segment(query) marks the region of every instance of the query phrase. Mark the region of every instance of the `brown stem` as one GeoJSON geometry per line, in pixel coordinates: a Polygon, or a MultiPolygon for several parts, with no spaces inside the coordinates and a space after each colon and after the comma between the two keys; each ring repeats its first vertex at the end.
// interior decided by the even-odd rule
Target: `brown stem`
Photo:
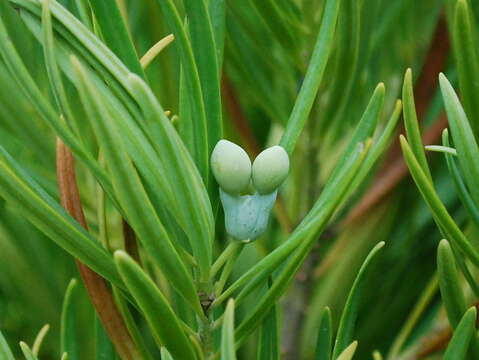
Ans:
{"type": "MultiPolygon", "coordinates": [[[[93,305],[106,332],[115,347],[118,354],[122,359],[131,360],[139,359],[140,356],[117,307],[111,292],[106,282],[103,278],[77,259],[75,259],[78,268],[83,281],[93,305]]],[[[83,227],[88,230],[88,228],[82,207],[76,180],[74,165],[74,159],[71,152],[59,138],[57,138],[56,151],[57,178],[62,205],[73,218],[83,227]]]]}

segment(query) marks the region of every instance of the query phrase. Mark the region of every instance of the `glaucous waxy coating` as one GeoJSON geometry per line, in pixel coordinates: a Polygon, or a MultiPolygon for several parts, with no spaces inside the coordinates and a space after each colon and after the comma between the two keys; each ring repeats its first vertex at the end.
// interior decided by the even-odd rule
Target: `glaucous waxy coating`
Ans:
{"type": "Polygon", "coordinates": [[[277,196],[277,191],[264,195],[257,193],[250,195],[234,196],[226,193],[220,188],[220,197],[225,214],[225,226],[228,234],[238,241],[249,242],[254,241],[266,231],[271,211],[277,196]]]}
{"type": "Polygon", "coordinates": [[[239,146],[227,140],[220,140],[216,145],[211,156],[211,168],[217,182],[223,190],[231,194],[238,194],[244,190],[249,184],[251,177],[251,162],[246,152],[239,146]]]}
{"type": "Polygon", "coordinates": [[[280,186],[287,176],[289,171],[289,156],[283,147],[277,145],[266,149],[259,154],[254,161],[252,169],[252,179],[255,189],[262,194],[267,194],[272,192],[280,186]]]}

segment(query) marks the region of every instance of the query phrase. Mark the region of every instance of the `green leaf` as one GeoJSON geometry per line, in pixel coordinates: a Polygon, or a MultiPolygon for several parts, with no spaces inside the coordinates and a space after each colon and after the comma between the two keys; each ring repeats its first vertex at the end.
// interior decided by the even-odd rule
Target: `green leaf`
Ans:
{"type": "Polygon", "coordinates": [[[366,271],[370,265],[372,260],[383,247],[386,243],[380,242],[371,250],[363,263],[353,284],[344,307],[339,325],[334,347],[332,359],[340,359],[340,357],[345,350],[352,341],[356,322],[358,314],[361,296],[361,291],[363,284],[366,271]]]}
{"type": "MultiPolygon", "coordinates": [[[[433,145],[428,145],[424,146],[425,150],[437,152],[441,153],[448,154],[455,156],[457,156],[457,152],[456,149],[447,146],[433,145]]],[[[447,129],[444,129],[444,131],[447,131],[447,129]]]]}
{"type": "Polygon", "coordinates": [[[34,225],[57,244],[96,272],[121,288],[123,285],[114,266],[111,255],[89,234],[50,196],[18,165],[0,145],[0,195],[8,201],[20,207],[23,211],[23,215],[34,225]]]}
{"type": "MultiPolygon", "coordinates": [[[[47,0],[43,2],[42,15],[43,45],[46,66],[49,79],[55,100],[64,117],[70,122],[74,121],[74,116],[69,103],[57,64],[55,56],[53,32],[51,19],[50,6],[51,0],[47,0]]],[[[76,128],[76,133],[79,134],[78,128],[76,128]]]]}
{"type": "Polygon", "coordinates": [[[127,299],[125,296],[124,292],[122,292],[117,288],[113,287],[113,292],[116,304],[117,304],[118,308],[121,313],[130,334],[141,355],[141,360],[152,360],[151,354],[149,352],[145,343],[145,339],[139,329],[135,319],[132,314],[128,306],[127,299]]]}
{"type": "MultiPolygon", "coordinates": [[[[21,90],[35,107],[36,111],[44,118],[68,147],[82,160],[86,163],[99,181],[107,193],[111,194],[111,185],[106,177],[105,173],[96,161],[79,142],[65,124],[56,113],[43,95],[26,68],[15,48],[9,38],[7,30],[2,19],[18,15],[10,13],[13,11],[8,5],[6,0],[0,0],[0,52],[7,67],[13,76],[21,90]]],[[[55,3],[53,3],[51,8],[55,7],[55,3]]]]}
{"type": "Polygon", "coordinates": [[[280,144],[288,153],[291,156],[300,135],[303,129],[311,110],[323,76],[333,44],[333,40],[340,4],[340,0],[327,0],[319,32],[314,50],[302,85],[283,135],[281,139],[280,144]]]}
{"type": "Polygon", "coordinates": [[[194,56],[192,47],[187,35],[185,28],[182,23],[175,5],[172,0],[156,0],[164,14],[164,18],[174,35],[176,40],[175,43],[178,47],[186,86],[189,97],[189,102],[191,109],[192,123],[194,127],[195,150],[192,154],[205,184],[209,184],[209,159],[208,128],[205,107],[198,68],[194,56]]]}
{"type": "Polygon", "coordinates": [[[411,149],[426,175],[428,176],[429,180],[432,180],[424,149],[422,142],[416,111],[413,91],[412,78],[412,73],[411,69],[408,69],[405,74],[402,92],[403,102],[403,114],[406,133],[411,149]]]}
{"type": "Polygon", "coordinates": [[[1,331],[0,332],[0,357],[5,360],[15,360],[15,359],[12,352],[1,331]]]}
{"type": "Polygon", "coordinates": [[[223,61],[225,35],[226,21],[226,0],[209,0],[208,5],[212,28],[215,42],[215,46],[217,55],[217,61],[218,73],[221,74],[223,61]]]}
{"type": "MultiPolygon", "coordinates": [[[[262,323],[259,337],[257,347],[257,360],[279,360],[281,355],[280,342],[279,343],[280,329],[280,325],[278,321],[278,306],[274,304],[271,308],[262,323]]],[[[271,277],[268,282],[269,288],[272,283],[271,277]]]]}
{"type": "Polygon", "coordinates": [[[38,360],[37,356],[36,356],[25,342],[21,341],[20,344],[21,349],[24,355],[26,360],[38,360]]]}
{"type": "Polygon", "coordinates": [[[466,309],[466,303],[460,283],[459,276],[453,254],[452,250],[447,240],[443,239],[438,246],[437,255],[437,261],[440,289],[442,298],[448,317],[450,323],[453,328],[456,328],[466,309]]]}
{"type": "Polygon", "coordinates": [[[270,30],[275,35],[277,40],[285,44],[286,48],[292,49],[295,43],[295,39],[290,25],[288,22],[288,14],[284,14],[281,10],[278,3],[273,0],[252,0],[252,2],[270,30]]]}
{"type": "Polygon", "coordinates": [[[116,352],[114,346],[108,337],[100,321],[96,315],[95,317],[95,322],[94,326],[95,332],[94,338],[95,342],[95,360],[117,360],[116,352]]]}
{"type": "Polygon", "coordinates": [[[443,98],[454,144],[457,151],[459,163],[467,185],[476,204],[479,204],[479,148],[470,125],[467,117],[453,88],[445,76],[441,73],[439,76],[440,85],[443,98]]]}
{"type": "MultiPolygon", "coordinates": [[[[380,157],[383,155],[395,134],[395,130],[402,111],[402,102],[398,100],[390,117],[384,129],[377,140],[373,140],[372,146],[366,157],[358,175],[351,185],[351,191],[354,191],[367,176],[380,157]]],[[[378,111],[377,115],[378,119],[380,114],[378,111]]],[[[367,132],[366,136],[369,136],[367,132]]]]}
{"type": "Polygon", "coordinates": [[[126,216],[126,219],[138,235],[154,263],[161,269],[170,282],[198,313],[202,315],[202,310],[197,296],[195,287],[190,273],[180,258],[156,212],[145,190],[138,174],[126,151],[124,140],[117,123],[112,116],[113,110],[104,99],[103,95],[98,91],[77,59],[72,58],[78,76],[77,87],[89,119],[99,141],[101,141],[105,152],[105,157],[112,173],[113,185],[118,201],[126,216]]]}
{"type": "Polygon", "coordinates": [[[195,166],[193,160],[169,120],[164,114],[163,109],[151,91],[141,79],[131,75],[130,80],[131,87],[142,109],[144,116],[152,125],[151,129],[153,141],[158,153],[162,154],[162,159],[165,165],[165,176],[170,176],[170,181],[175,187],[174,196],[178,202],[179,210],[174,213],[183,225],[183,229],[189,238],[189,242],[199,266],[201,282],[209,281],[209,272],[212,256],[212,247],[214,236],[214,219],[210,201],[198,170],[195,166]]]}
{"type": "MultiPolygon", "coordinates": [[[[146,129],[146,134],[143,134],[109,88],[97,73],[89,70],[89,66],[85,64],[84,69],[95,83],[95,88],[102,93],[112,104],[113,116],[120,122],[119,128],[127,142],[129,153],[142,176],[153,190],[160,186],[161,191],[154,191],[160,200],[162,208],[156,207],[162,218],[169,216],[166,212],[170,211],[179,221],[183,229],[188,236],[191,246],[200,266],[200,275],[203,282],[207,280],[211,258],[211,243],[213,236],[213,216],[206,191],[196,168],[193,162],[148,86],[137,76],[131,73],[126,77],[131,93],[142,108],[144,115],[141,122],[151,121],[152,129],[146,129]],[[176,190],[173,196],[172,188],[176,190]]],[[[74,71],[69,60],[71,51],[60,41],[57,54],[57,58],[66,74],[74,81],[74,71]]],[[[116,204],[116,199],[110,190],[110,196],[116,204]]],[[[24,17],[29,20],[25,13],[24,17]]],[[[117,205],[121,212],[121,207],[117,205]]]]}
{"type": "Polygon", "coordinates": [[[125,23],[122,17],[116,0],[88,0],[95,17],[96,23],[105,43],[131,71],[144,78],[145,76],[144,72],[140,63],[131,38],[125,23]]]}
{"type": "Polygon", "coordinates": [[[401,134],[400,139],[401,145],[404,157],[411,174],[421,194],[428,205],[433,215],[435,221],[438,225],[446,234],[449,238],[449,240],[456,244],[459,249],[467,256],[476,267],[479,267],[479,255],[476,250],[471,244],[459,228],[447,211],[447,210],[435,191],[433,185],[424,173],[422,168],[417,161],[405,138],[401,134]]]}
{"type": "Polygon", "coordinates": [[[353,357],[355,353],[358,343],[357,341],[353,341],[337,358],[337,360],[351,360],[353,357]]]}
{"type": "Polygon", "coordinates": [[[80,360],[82,352],[79,347],[78,336],[78,327],[76,311],[78,310],[76,307],[76,297],[78,296],[77,287],[77,280],[72,278],[66,290],[62,309],[61,324],[61,353],[68,353],[68,360],[80,360]]]}
{"type": "Polygon", "coordinates": [[[448,345],[446,351],[444,355],[443,360],[463,360],[467,359],[467,351],[472,337],[475,333],[475,326],[477,311],[475,307],[470,307],[463,316],[456,328],[454,332],[453,336],[448,345]]]}
{"type": "MultiPolygon", "coordinates": [[[[368,139],[372,137],[377,126],[384,103],[385,91],[384,83],[380,83],[376,87],[366,108],[347,146],[338,160],[332,173],[329,177],[324,189],[334,186],[337,178],[343,170],[344,165],[354,153],[358,143],[364,142],[368,139]]],[[[381,149],[385,147],[397,123],[400,113],[399,105],[396,103],[396,107],[384,132],[380,139],[373,146],[372,152],[368,151],[368,155],[361,170],[361,175],[356,178],[350,192],[354,191],[357,185],[359,185],[375,163],[379,157],[381,149]]],[[[317,209],[323,205],[316,203],[313,209],[317,209]]]]}
{"type": "Polygon", "coordinates": [[[32,346],[32,352],[36,355],[38,355],[39,351],[44,339],[50,328],[50,326],[48,323],[41,328],[36,337],[32,346]]]}
{"type": "Polygon", "coordinates": [[[222,330],[221,341],[221,360],[236,360],[235,340],[234,331],[234,312],[235,308],[233,299],[229,299],[225,312],[222,330]]]}
{"type": "Polygon", "coordinates": [[[474,20],[474,15],[467,1],[463,0],[458,0],[455,5],[454,18],[454,23],[452,27],[452,38],[454,54],[459,81],[460,92],[464,107],[468,116],[471,121],[471,125],[474,131],[471,135],[479,137],[479,101],[477,97],[479,90],[479,54],[477,48],[477,40],[475,33],[477,26],[474,20]]]}
{"type": "Polygon", "coordinates": [[[168,351],[165,347],[162,347],[160,351],[161,356],[161,360],[174,360],[171,356],[168,351]]]}
{"type": "MultiPolygon", "coordinates": [[[[110,49],[76,18],[57,2],[52,2],[50,8],[55,32],[60,36],[58,40],[63,41],[67,48],[85,61],[90,64],[93,69],[101,75],[115,94],[125,105],[132,114],[138,117],[139,113],[136,105],[132,99],[127,79],[130,72],[126,67],[110,49]]],[[[27,11],[20,11],[20,15],[28,20],[28,26],[33,35],[38,36],[39,31],[35,30],[35,26],[39,26],[41,11],[42,1],[38,0],[10,0],[11,3],[27,11]]],[[[70,53],[66,58],[60,59],[64,62],[68,62],[70,53]]],[[[57,58],[58,61],[61,65],[61,61],[57,58]]]]}
{"type": "Polygon", "coordinates": [[[124,252],[120,250],[115,252],[114,257],[116,265],[128,289],[137,303],[153,332],[155,338],[159,345],[164,345],[175,359],[196,359],[195,353],[187,337],[182,328],[179,320],[165,297],[154,283],[135,261],[124,252]]]}
{"type": "Polygon", "coordinates": [[[192,47],[197,67],[201,85],[204,105],[207,121],[208,143],[208,154],[210,154],[218,141],[223,137],[222,124],[222,114],[220,90],[220,75],[218,69],[216,45],[209,13],[205,0],[183,0],[187,18],[192,47]]]}
{"type": "Polygon", "coordinates": [[[332,318],[330,309],[327,307],[325,307],[322,314],[319,328],[319,332],[317,338],[315,356],[315,360],[330,360],[331,356],[332,348],[333,333],[332,324],[332,318]]]}
{"type": "MultiPolygon", "coordinates": [[[[452,155],[451,153],[445,152],[445,157],[449,172],[451,175],[458,195],[469,214],[476,225],[479,226],[479,210],[476,205],[474,201],[470,195],[469,191],[464,183],[461,173],[456,163],[456,159],[452,155]]],[[[447,129],[444,129],[442,136],[444,146],[449,148],[449,138],[447,129]]]]}

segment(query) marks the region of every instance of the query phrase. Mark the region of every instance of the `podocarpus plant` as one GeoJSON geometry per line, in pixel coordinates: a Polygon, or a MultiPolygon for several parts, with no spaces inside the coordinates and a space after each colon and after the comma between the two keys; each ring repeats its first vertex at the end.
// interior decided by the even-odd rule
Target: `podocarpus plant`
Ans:
{"type": "MultiPolygon", "coordinates": [[[[444,237],[438,248],[438,282],[424,262],[416,265],[418,291],[396,289],[408,264],[394,257],[394,268],[380,257],[384,271],[366,272],[383,245],[379,229],[384,228],[385,239],[401,236],[390,230],[394,221],[402,221],[399,230],[410,227],[407,215],[398,220],[379,207],[363,224],[354,224],[351,208],[391,141],[403,107],[393,89],[385,102],[385,85],[371,84],[381,70],[372,60],[385,39],[393,39],[385,26],[376,32],[368,28],[368,13],[381,10],[378,1],[252,1],[226,4],[220,0],[158,0],[149,2],[22,0],[0,0],[1,103],[16,103],[5,117],[0,146],[0,194],[5,200],[2,224],[9,241],[23,241],[19,257],[31,254],[28,234],[46,243],[48,237],[75,258],[81,279],[97,317],[93,323],[78,280],[71,280],[65,294],[61,316],[60,357],[72,359],[218,359],[252,358],[265,359],[294,358],[339,359],[364,358],[368,334],[376,334],[374,346],[387,350],[391,359],[417,352],[417,335],[411,333],[439,287],[454,334],[443,356],[453,359],[476,355],[475,309],[468,310],[456,264],[473,290],[477,288],[469,266],[478,262],[476,247],[452,220],[433,188],[417,124],[410,71],[406,73],[403,90],[405,124],[409,143],[401,139],[406,161],[444,237]],[[238,109],[238,98],[275,123],[262,153],[238,109]],[[388,306],[405,314],[418,301],[407,320],[392,321],[395,315],[369,316],[376,306],[388,306]],[[165,37],[138,58],[135,48],[158,27],[165,37]],[[337,240],[319,262],[315,245],[341,228],[337,240]],[[137,31],[144,19],[134,21],[135,12],[151,15],[159,25],[137,31]],[[387,280],[390,275],[393,298],[401,304],[380,302],[387,280]],[[266,43],[279,42],[265,61],[254,42],[266,43]],[[170,42],[173,53],[159,66],[153,61],[170,42]],[[301,269],[307,272],[307,289],[296,290],[301,269]],[[222,138],[229,138],[244,145],[246,151],[222,138]],[[246,30],[263,36],[245,37],[246,30]],[[252,165],[247,153],[257,156],[252,165]],[[225,120],[221,94],[225,94],[225,120]],[[235,95],[232,82],[242,91],[235,95]],[[315,103],[320,88],[324,95],[315,103]]],[[[455,162],[446,132],[443,146],[430,149],[446,152],[448,167],[471,219],[476,216],[474,146],[469,147],[474,135],[450,86],[444,78],[440,79],[462,176],[455,162]]],[[[473,46],[461,39],[473,39],[473,14],[465,1],[449,1],[447,7],[457,15],[448,21],[453,31],[455,58],[467,110],[473,112],[474,61],[463,54],[473,46]]],[[[38,255],[26,263],[48,274],[65,271],[52,250],[38,245],[38,255]]],[[[27,359],[36,359],[45,333],[44,327],[31,347],[22,342],[21,349],[27,359]]],[[[4,338],[0,336],[0,355],[9,360],[14,358],[4,338]]],[[[393,77],[397,59],[385,61],[386,74],[393,77]]],[[[428,10],[426,19],[435,24],[438,12],[428,10]]],[[[50,289],[64,283],[65,279],[52,279],[50,289]]],[[[405,18],[422,15],[411,9],[405,18]]],[[[389,17],[401,12],[387,7],[389,17]]],[[[394,246],[384,250],[396,255],[394,246]]],[[[254,131],[261,135],[262,123],[254,131]]]]}

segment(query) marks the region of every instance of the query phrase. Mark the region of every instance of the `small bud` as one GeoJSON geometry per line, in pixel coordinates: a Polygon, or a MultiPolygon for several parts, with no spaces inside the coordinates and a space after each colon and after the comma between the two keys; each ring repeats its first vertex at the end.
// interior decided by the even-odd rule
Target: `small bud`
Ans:
{"type": "Polygon", "coordinates": [[[289,171],[289,156],[283,147],[277,145],[269,148],[261,152],[254,161],[252,169],[252,176],[253,184],[257,191],[262,194],[267,194],[272,192],[280,186],[287,176],[289,171]]]}
{"type": "Polygon", "coordinates": [[[227,140],[220,140],[216,145],[211,156],[211,166],[215,179],[223,190],[231,194],[238,194],[247,188],[250,182],[251,176],[251,162],[246,152],[239,146],[227,140]]]}

